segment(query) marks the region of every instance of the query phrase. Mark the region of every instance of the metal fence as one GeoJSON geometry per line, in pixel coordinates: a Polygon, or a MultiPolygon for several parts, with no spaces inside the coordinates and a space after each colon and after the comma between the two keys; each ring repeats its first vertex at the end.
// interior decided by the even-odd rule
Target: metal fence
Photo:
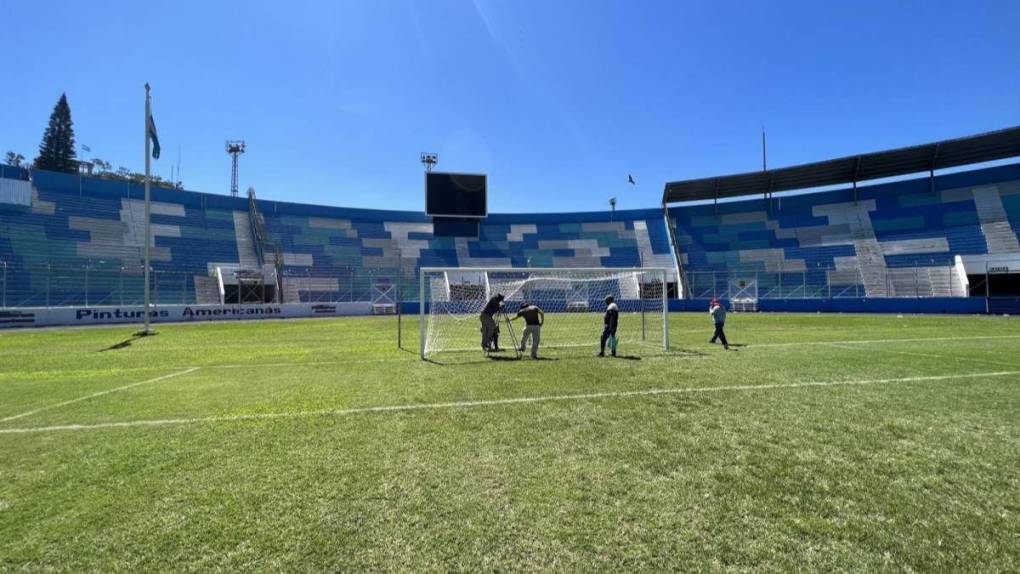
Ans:
{"type": "Polygon", "coordinates": [[[798,271],[746,271],[734,270],[711,272],[687,272],[686,277],[690,298],[723,297],[733,299],[784,299],[893,297],[911,298],[948,296],[965,296],[954,267],[911,267],[907,268],[886,268],[869,270],[855,269],[813,269],[798,271]]]}
{"type": "MultiPolygon", "coordinates": [[[[157,305],[221,303],[242,303],[255,301],[320,303],[417,301],[417,270],[413,268],[317,267],[283,267],[278,281],[274,274],[256,275],[237,281],[235,264],[221,267],[225,281],[223,293],[216,275],[154,268],[151,275],[151,300],[157,305]]],[[[751,300],[762,299],[900,297],[965,296],[953,267],[890,268],[865,273],[860,269],[812,269],[800,271],[746,271],[690,272],[686,274],[690,298],[720,297],[751,300]]],[[[84,263],[50,262],[15,263],[0,260],[0,308],[120,305],[141,305],[144,301],[144,278],[142,266],[102,260],[90,260],[84,263]]]]}
{"type": "MultiPolygon", "coordinates": [[[[141,266],[126,266],[99,261],[82,264],[50,263],[50,262],[16,265],[0,261],[0,307],[46,307],[69,306],[128,305],[142,304],[144,299],[144,279],[141,266]]],[[[158,270],[153,272],[151,279],[151,295],[154,302],[161,304],[195,303],[195,292],[191,274],[173,271],[158,270]]]]}
{"type": "MultiPolygon", "coordinates": [[[[248,275],[236,272],[236,264],[221,267],[224,283],[222,292],[219,279],[215,274],[153,268],[150,277],[151,302],[158,305],[269,302],[337,303],[342,302],[375,302],[381,299],[394,304],[405,295],[417,297],[417,276],[416,271],[354,267],[328,268],[285,268],[281,270],[282,291],[274,273],[248,275]]],[[[127,265],[101,260],[90,260],[84,263],[38,261],[30,263],[16,263],[0,260],[0,308],[123,305],[140,305],[144,303],[144,278],[142,265],[127,265]]]]}
{"type": "Polygon", "coordinates": [[[281,272],[284,300],[317,303],[362,302],[376,302],[381,298],[395,300],[417,300],[417,271],[387,268],[344,267],[326,268],[286,268],[281,272]]]}

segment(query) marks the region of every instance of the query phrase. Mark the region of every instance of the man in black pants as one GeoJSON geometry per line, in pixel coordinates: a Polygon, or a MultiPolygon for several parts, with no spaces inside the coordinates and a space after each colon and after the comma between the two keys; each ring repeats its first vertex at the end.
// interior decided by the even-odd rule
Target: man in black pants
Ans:
{"type": "Polygon", "coordinates": [[[724,332],[724,328],[726,317],[726,309],[717,299],[713,298],[710,304],[709,312],[715,326],[715,330],[713,336],[709,341],[712,345],[719,339],[727,351],[729,347],[728,342],[724,332]]]}
{"type": "Polygon", "coordinates": [[[500,311],[505,297],[501,294],[498,294],[489,299],[486,305],[480,314],[481,330],[482,335],[481,342],[482,348],[486,351],[499,351],[498,344],[498,326],[496,321],[496,317],[500,311]]]}
{"type": "MultiPolygon", "coordinates": [[[[604,328],[601,336],[600,345],[600,351],[597,356],[601,357],[605,357],[605,348],[608,340],[611,336],[615,338],[617,330],[619,314],[619,310],[612,295],[605,297],[605,302],[607,306],[604,316],[604,328]]],[[[611,345],[611,352],[612,356],[616,356],[616,347],[611,345]]]]}

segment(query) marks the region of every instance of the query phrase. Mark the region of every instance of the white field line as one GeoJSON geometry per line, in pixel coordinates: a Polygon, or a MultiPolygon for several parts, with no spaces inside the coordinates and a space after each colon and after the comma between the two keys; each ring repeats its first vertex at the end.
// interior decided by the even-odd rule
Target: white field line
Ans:
{"type": "Polygon", "coordinates": [[[1013,339],[1020,338],[1020,335],[990,335],[988,336],[933,337],[859,340],[827,341],[812,341],[781,343],[768,343],[748,345],[747,349],[765,347],[769,348],[810,346],[840,344],[852,345],[853,344],[877,344],[892,343],[925,342],[952,341],[1008,339],[1013,339]]]}
{"type": "Polygon", "coordinates": [[[402,356],[370,359],[347,359],[327,361],[304,361],[261,363],[248,363],[228,364],[210,365],[202,367],[209,369],[225,369],[258,368],[293,367],[333,365],[354,364],[377,363],[396,363],[419,364],[421,363],[416,353],[413,358],[406,358],[402,356]]]}
{"type": "Polygon", "coordinates": [[[97,392],[81,397],[42,407],[15,415],[0,419],[0,423],[6,422],[30,416],[41,412],[58,408],[91,399],[143,385],[154,383],[197,371],[200,367],[192,367],[187,369],[115,388],[97,392]]]}
{"type": "Polygon", "coordinates": [[[77,431],[115,428],[164,426],[312,417],[339,417],[364,414],[456,409],[540,403],[547,402],[586,401],[602,399],[740,391],[754,391],[816,387],[857,386],[902,383],[1003,377],[1020,375],[1020,371],[1000,371],[994,372],[863,380],[853,380],[757,385],[740,385],[711,387],[622,391],[484,400],[380,406],[335,410],[323,410],[200,417],[190,418],[141,420],[88,424],[74,424],[39,427],[0,429],[0,434],[20,434],[62,431],[77,431]]]}
{"type": "MultiPolygon", "coordinates": [[[[993,335],[985,336],[906,338],[860,340],[824,341],[814,341],[794,343],[775,343],[751,344],[746,347],[747,350],[765,347],[769,348],[811,346],[867,344],[876,344],[926,342],[1002,339],[1009,339],[1020,338],[1020,335],[993,335]]],[[[204,368],[220,369],[263,368],[326,365],[337,365],[349,363],[407,362],[409,364],[417,363],[417,361],[394,358],[382,358],[378,359],[360,359],[328,361],[256,363],[209,365],[204,368]]],[[[645,357],[645,359],[665,359],[688,356],[688,354],[670,351],[662,354],[645,357]]],[[[1007,366],[1016,367],[1020,365],[1002,363],[1007,366]]]]}
{"type": "Polygon", "coordinates": [[[969,357],[963,357],[930,353],[925,353],[905,351],[899,351],[886,348],[864,348],[832,343],[830,346],[841,349],[859,351],[866,350],[869,352],[877,352],[927,358],[934,358],[944,360],[951,360],[957,362],[967,362],[998,366],[1002,366],[1014,368],[1020,368],[1020,364],[997,361],[985,359],[969,357]]]}

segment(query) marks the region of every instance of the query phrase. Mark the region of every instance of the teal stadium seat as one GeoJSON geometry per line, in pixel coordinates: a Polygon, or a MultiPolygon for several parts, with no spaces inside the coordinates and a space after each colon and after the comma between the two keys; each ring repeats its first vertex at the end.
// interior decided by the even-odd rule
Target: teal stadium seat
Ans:
{"type": "MultiPolygon", "coordinates": [[[[955,255],[1020,252],[1017,236],[1020,225],[1020,164],[936,176],[934,192],[928,177],[858,188],[856,200],[850,190],[794,194],[772,198],[771,204],[762,199],[673,207],[668,211],[676,227],[682,262],[694,294],[728,293],[729,282],[739,277],[757,277],[759,293],[779,291],[791,297],[803,292],[816,296],[827,295],[829,290],[861,296],[898,296],[911,287],[896,290],[897,278],[911,274],[924,278],[923,269],[939,275],[954,264],[955,255]]],[[[932,294],[940,295],[940,285],[932,287],[932,294]]]]}

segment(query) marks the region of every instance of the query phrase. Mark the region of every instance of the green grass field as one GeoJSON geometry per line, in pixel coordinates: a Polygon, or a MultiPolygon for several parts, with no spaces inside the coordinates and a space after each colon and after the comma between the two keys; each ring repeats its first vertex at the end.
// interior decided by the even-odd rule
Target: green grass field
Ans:
{"type": "Polygon", "coordinates": [[[417,358],[416,326],[405,325],[405,351],[397,350],[393,317],[159,326],[155,337],[132,340],[133,327],[0,333],[0,571],[468,571],[813,570],[1020,571],[1020,330],[1014,318],[793,315],[732,315],[727,330],[736,351],[706,344],[712,329],[706,315],[671,315],[672,351],[620,347],[631,359],[596,359],[591,349],[548,350],[545,361],[487,361],[477,353],[457,353],[425,363],[417,358]]]}

